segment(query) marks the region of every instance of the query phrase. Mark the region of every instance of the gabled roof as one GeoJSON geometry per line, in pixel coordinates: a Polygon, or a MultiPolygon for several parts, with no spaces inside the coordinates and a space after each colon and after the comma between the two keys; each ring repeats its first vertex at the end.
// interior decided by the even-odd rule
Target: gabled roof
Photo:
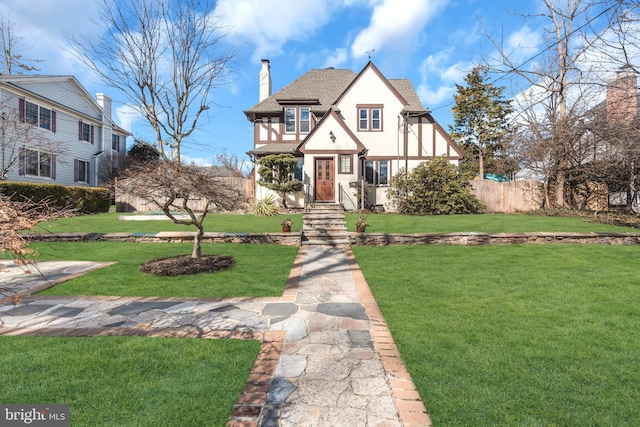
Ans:
{"type": "Polygon", "coordinates": [[[402,111],[409,113],[427,113],[431,111],[423,106],[412,83],[409,79],[388,79],[389,83],[394,87],[407,103],[402,111]]]}
{"type": "MultiPolygon", "coordinates": [[[[20,86],[20,84],[29,83],[44,83],[69,82],[78,90],[79,94],[89,102],[96,111],[102,113],[102,110],[95,100],[74,76],[68,75],[0,75],[0,82],[14,86],[18,89],[28,91],[24,86],[20,86]]],[[[58,105],[60,103],[53,100],[47,100],[58,105]]],[[[43,97],[36,93],[32,94],[41,97],[43,97]]]]}
{"type": "Polygon", "coordinates": [[[314,112],[324,112],[328,111],[335,101],[348,85],[352,82],[356,75],[353,71],[344,69],[325,68],[327,69],[313,69],[303,75],[282,89],[251,108],[244,112],[250,120],[255,119],[256,114],[265,113],[281,113],[283,104],[291,104],[292,101],[299,101],[302,103],[309,104],[314,112]]]}
{"type": "Polygon", "coordinates": [[[371,61],[357,74],[350,70],[329,68],[323,69],[312,69],[276,93],[244,112],[249,120],[254,120],[258,114],[278,114],[282,112],[283,105],[290,104],[308,104],[313,112],[324,114],[336,104],[364,73],[370,67],[390,88],[405,106],[403,112],[424,114],[430,112],[422,104],[416,92],[412,83],[409,79],[386,79],[371,61]]]}
{"type": "Polygon", "coordinates": [[[306,144],[316,133],[321,131],[321,129],[326,122],[331,118],[340,126],[354,143],[357,148],[357,151],[360,152],[365,149],[365,146],[353,132],[337,114],[333,108],[331,108],[328,113],[322,117],[322,118],[306,137],[300,143],[297,147],[297,151],[305,152],[304,148],[306,144]]]}

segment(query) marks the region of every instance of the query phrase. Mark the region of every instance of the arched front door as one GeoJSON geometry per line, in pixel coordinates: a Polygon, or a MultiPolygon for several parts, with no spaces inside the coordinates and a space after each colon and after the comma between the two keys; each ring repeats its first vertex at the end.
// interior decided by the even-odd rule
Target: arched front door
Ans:
{"type": "Polygon", "coordinates": [[[334,181],[334,158],[316,158],[315,163],[315,200],[323,202],[334,202],[335,198],[334,181]]]}

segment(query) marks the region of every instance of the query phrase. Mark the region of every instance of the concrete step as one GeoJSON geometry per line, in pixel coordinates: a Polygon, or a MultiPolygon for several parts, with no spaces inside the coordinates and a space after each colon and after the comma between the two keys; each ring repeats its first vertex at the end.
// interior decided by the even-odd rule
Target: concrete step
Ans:
{"type": "Polygon", "coordinates": [[[349,245],[349,240],[347,239],[336,239],[332,240],[312,240],[302,241],[301,245],[306,246],[320,246],[318,245],[327,246],[336,246],[349,245]]]}

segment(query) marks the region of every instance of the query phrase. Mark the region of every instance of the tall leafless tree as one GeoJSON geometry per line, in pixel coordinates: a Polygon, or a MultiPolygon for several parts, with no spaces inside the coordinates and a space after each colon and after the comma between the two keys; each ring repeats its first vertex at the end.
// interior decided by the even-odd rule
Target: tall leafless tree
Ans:
{"type": "Polygon", "coordinates": [[[34,65],[30,65],[30,63],[42,62],[42,60],[32,59],[25,59],[20,52],[24,47],[22,41],[23,37],[17,34],[15,28],[15,24],[10,20],[10,16],[6,17],[0,13],[0,46],[2,50],[0,54],[2,58],[0,74],[9,75],[15,72],[20,73],[32,71],[40,71],[34,65]]]}
{"type": "Polygon", "coordinates": [[[525,63],[514,63],[512,52],[497,39],[490,37],[497,51],[497,56],[487,59],[493,70],[522,78],[527,87],[514,100],[514,107],[520,114],[515,120],[519,130],[521,156],[532,169],[538,169],[539,174],[544,176],[547,205],[559,207],[570,206],[579,207],[584,203],[576,201],[577,187],[584,188],[586,183],[593,178],[591,174],[601,142],[594,137],[592,120],[593,112],[605,91],[605,70],[611,72],[625,63],[624,55],[615,55],[618,60],[617,64],[597,50],[596,45],[607,50],[605,40],[610,44],[615,44],[610,32],[615,22],[619,26],[617,41],[622,52],[632,47],[624,37],[633,37],[622,23],[626,10],[621,4],[637,3],[637,0],[606,1],[600,2],[592,0],[544,0],[544,12],[524,17],[540,19],[547,23],[542,27],[546,35],[543,50],[525,63]],[[605,17],[609,17],[607,23],[601,24],[605,17]],[[596,22],[601,26],[595,31],[596,22]]]}
{"type": "Polygon", "coordinates": [[[180,162],[182,144],[196,131],[199,119],[212,105],[211,90],[225,83],[237,51],[225,43],[227,34],[222,24],[212,15],[213,3],[208,0],[133,0],[124,2],[113,0],[101,0],[101,17],[95,24],[96,31],[92,35],[68,37],[79,59],[87,65],[108,84],[122,92],[153,129],[158,149],[164,159],[180,162]]]}

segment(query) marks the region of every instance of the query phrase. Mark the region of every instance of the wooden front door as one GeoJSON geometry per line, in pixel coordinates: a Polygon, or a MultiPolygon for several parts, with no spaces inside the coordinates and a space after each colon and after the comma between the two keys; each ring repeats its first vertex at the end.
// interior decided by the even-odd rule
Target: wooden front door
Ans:
{"type": "Polygon", "coordinates": [[[317,158],[315,161],[315,201],[332,202],[335,200],[334,182],[334,158],[317,158]]]}

